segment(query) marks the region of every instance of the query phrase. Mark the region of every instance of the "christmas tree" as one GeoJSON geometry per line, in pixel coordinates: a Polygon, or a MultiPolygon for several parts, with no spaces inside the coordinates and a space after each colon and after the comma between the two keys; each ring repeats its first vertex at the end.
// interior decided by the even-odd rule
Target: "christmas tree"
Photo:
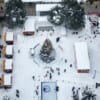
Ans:
{"type": "Polygon", "coordinates": [[[51,41],[48,39],[47,38],[44,42],[42,47],[40,51],[40,57],[44,62],[49,63],[55,59],[55,50],[53,48],[51,41]]]}

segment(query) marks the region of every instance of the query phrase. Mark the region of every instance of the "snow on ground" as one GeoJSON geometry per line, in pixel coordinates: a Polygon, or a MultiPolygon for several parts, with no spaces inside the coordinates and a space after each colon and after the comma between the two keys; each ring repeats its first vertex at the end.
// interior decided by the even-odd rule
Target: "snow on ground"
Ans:
{"type": "MultiPolygon", "coordinates": [[[[91,34],[91,28],[90,24],[88,20],[86,20],[86,28],[81,31],[80,30],[78,35],[74,35],[70,34],[74,31],[66,30],[65,29],[63,26],[57,27],[54,26],[54,30],[55,30],[53,34],[50,34],[46,32],[41,32],[37,33],[33,36],[29,36],[29,37],[23,35],[22,32],[25,30],[23,29],[19,29],[19,28],[12,30],[5,28],[3,28],[3,33],[6,31],[13,31],[14,33],[14,62],[13,80],[12,89],[7,90],[1,89],[0,90],[0,100],[2,100],[3,96],[5,95],[9,95],[11,98],[11,100],[41,100],[41,82],[57,82],[57,84],[59,87],[59,91],[57,94],[58,100],[72,100],[72,94],[71,90],[73,86],[80,87],[82,88],[86,86],[87,85],[92,88],[96,92],[97,96],[97,100],[100,100],[100,94],[99,96],[100,90],[100,88],[96,89],[95,88],[95,84],[96,82],[100,82],[100,65],[99,61],[100,57],[100,35],[96,35],[96,37],[95,38],[93,34],[91,34]],[[90,59],[91,69],[90,73],[86,74],[81,74],[77,73],[77,72],[75,64],[74,43],[78,41],[85,41],[88,43],[89,55],[90,59]],[[37,56],[33,57],[31,57],[30,52],[30,48],[32,48],[38,44],[39,42],[39,45],[35,51],[37,55],[38,54],[39,54],[40,47],[41,47],[43,43],[46,38],[48,38],[51,40],[56,51],[56,60],[54,61],[50,64],[46,64],[39,60],[37,56]],[[48,76],[46,78],[45,76],[47,72],[50,68],[52,68],[54,69],[54,73],[51,75],[53,76],[51,80],[50,80],[48,76]],[[16,95],[16,89],[19,89],[20,93],[20,98],[17,98],[16,95]],[[36,90],[37,86],[39,86],[39,96],[36,95],[34,91],[36,90]],[[56,44],[56,39],[59,35],[61,37],[59,42],[57,43],[56,44]],[[58,75],[58,71],[55,69],[59,68],[60,70],[60,75],[58,75]],[[34,74],[35,78],[33,81],[32,77],[34,74]],[[95,71],[96,69],[96,75],[94,79],[94,76],[95,71]],[[65,59],[67,59],[67,62],[65,62],[65,59]],[[70,67],[70,64],[72,64],[72,67],[70,67]],[[66,72],[64,72],[64,69],[66,69],[66,72]],[[20,50],[19,54],[18,51],[18,50],[20,50]]],[[[86,19],[88,18],[87,16],[86,19]]]]}

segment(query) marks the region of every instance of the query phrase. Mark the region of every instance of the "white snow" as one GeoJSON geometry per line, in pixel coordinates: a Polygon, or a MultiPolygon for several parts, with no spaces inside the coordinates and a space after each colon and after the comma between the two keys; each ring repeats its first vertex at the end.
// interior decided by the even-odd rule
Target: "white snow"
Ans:
{"type": "Polygon", "coordinates": [[[90,64],[88,52],[88,47],[86,42],[79,42],[75,43],[75,47],[74,45],[75,49],[76,63],[76,66],[78,70],[90,70],[90,64]]]}
{"type": "MultiPolygon", "coordinates": [[[[57,94],[57,100],[72,100],[72,90],[71,90],[73,86],[78,87],[82,88],[81,89],[87,85],[94,90],[97,95],[97,100],[100,100],[100,90],[99,88],[95,89],[95,84],[96,82],[100,82],[100,60],[99,62],[100,56],[100,36],[99,34],[95,36],[94,34],[91,34],[91,26],[87,16],[86,18],[86,26],[83,30],[79,30],[78,33],[80,34],[76,35],[72,35],[73,30],[67,30],[62,26],[54,26],[53,24],[54,30],[54,32],[39,32],[40,34],[37,33],[33,36],[28,37],[23,35],[22,33],[24,30],[24,28],[9,29],[5,27],[3,28],[2,33],[6,31],[12,31],[14,34],[14,55],[13,64],[14,64],[12,77],[13,77],[12,83],[12,88],[9,90],[0,89],[0,100],[2,100],[3,96],[8,95],[11,97],[11,100],[37,100],[41,100],[41,82],[56,82],[59,87],[59,91],[57,94]],[[87,42],[88,44],[88,48],[90,61],[91,65],[91,69],[90,73],[86,74],[81,74],[77,73],[77,71],[75,62],[74,43],[76,42],[87,42]],[[38,59],[39,56],[36,56],[36,54],[39,54],[39,51],[43,43],[46,38],[49,38],[52,42],[53,46],[56,51],[56,60],[49,64],[47,64],[38,59]],[[49,76],[45,77],[50,68],[54,68],[54,73],[52,73],[52,78],[50,81],[49,76]],[[34,57],[30,56],[30,48],[34,48],[37,44],[39,44],[36,48],[34,57]],[[20,97],[18,99],[16,96],[16,89],[19,89],[20,93],[20,97]],[[39,94],[38,97],[34,91],[36,90],[36,89],[38,85],[39,87],[39,94]],[[60,40],[57,44],[56,39],[59,35],[60,40]],[[56,68],[60,68],[60,75],[58,75],[58,70],[57,72],[56,68]],[[32,76],[35,76],[35,79],[33,80],[32,76]],[[67,59],[67,62],[65,62],[65,59],[67,59]],[[72,67],[70,67],[70,64],[72,64],[72,67]],[[64,69],[66,69],[66,72],[64,72],[64,69]],[[94,73],[96,70],[96,76],[94,73]],[[17,51],[20,50],[20,52],[17,51]]],[[[4,72],[0,72],[0,74],[2,73],[4,72]]],[[[29,22],[30,26],[31,26],[32,22],[31,25],[29,22]]]]}

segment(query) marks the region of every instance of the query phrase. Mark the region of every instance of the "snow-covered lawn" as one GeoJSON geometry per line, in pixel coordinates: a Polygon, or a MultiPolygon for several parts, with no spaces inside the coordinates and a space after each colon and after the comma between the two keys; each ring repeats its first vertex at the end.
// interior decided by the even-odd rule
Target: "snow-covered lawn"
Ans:
{"type": "Polygon", "coordinates": [[[58,99],[59,100],[72,100],[72,94],[71,90],[73,86],[80,87],[84,87],[87,85],[92,88],[96,92],[97,96],[97,100],[100,100],[100,94],[99,96],[100,90],[100,88],[96,89],[95,88],[95,84],[96,82],[100,82],[100,60],[99,62],[100,56],[100,35],[96,35],[96,37],[95,38],[93,34],[91,34],[91,30],[89,21],[87,19],[86,24],[86,28],[83,30],[81,32],[80,30],[78,35],[71,35],[72,31],[68,30],[66,31],[64,27],[60,26],[61,27],[54,27],[55,30],[53,34],[51,36],[49,33],[45,32],[37,33],[33,36],[28,36],[30,37],[25,36],[22,34],[23,30],[18,28],[13,30],[10,30],[6,28],[3,29],[3,33],[6,31],[13,31],[14,33],[14,70],[12,74],[13,76],[13,81],[12,88],[8,90],[0,89],[0,100],[2,100],[3,96],[5,95],[9,95],[11,98],[11,100],[41,100],[41,82],[46,82],[44,81],[51,82],[57,82],[57,84],[59,87],[59,92],[57,93],[58,99]],[[89,53],[91,69],[90,73],[85,74],[81,74],[77,73],[77,69],[75,65],[75,64],[74,43],[78,41],[86,41],[88,44],[89,53]],[[33,57],[31,57],[30,52],[30,48],[32,48],[38,44],[39,42],[39,47],[38,45],[35,51],[37,55],[39,53],[39,49],[42,45],[46,38],[48,38],[51,40],[56,51],[56,60],[54,61],[50,64],[46,64],[39,60],[37,56],[33,57]],[[45,77],[47,70],[50,70],[50,68],[54,69],[54,73],[52,73],[52,78],[50,81],[49,76],[45,77]],[[20,93],[20,98],[16,98],[16,89],[19,89],[20,93]],[[39,96],[36,95],[35,91],[38,85],[39,87],[39,96]],[[59,35],[61,37],[59,42],[57,44],[56,39],[59,35]],[[57,67],[58,68],[60,69],[60,75],[58,75],[57,67]],[[94,75],[96,69],[96,74],[95,79],[94,77],[93,79],[94,75]],[[32,76],[35,76],[35,79],[33,80],[32,76]],[[65,62],[65,59],[67,59],[67,62],[65,62]],[[70,67],[70,64],[72,64],[72,67],[70,67]],[[66,69],[66,72],[64,72],[64,69],[66,69]],[[20,50],[19,54],[18,51],[18,50],[20,50]]]}

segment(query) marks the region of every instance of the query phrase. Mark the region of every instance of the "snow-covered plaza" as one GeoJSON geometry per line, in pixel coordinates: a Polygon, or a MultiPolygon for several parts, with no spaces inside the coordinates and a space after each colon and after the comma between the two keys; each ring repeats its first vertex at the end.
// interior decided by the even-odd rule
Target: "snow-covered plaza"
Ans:
{"type": "MultiPolygon", "coordinates": [[[[57,100],[73,100],[72,95],[72,87],[75,86],[76,88],[80,88],[80,91],[85,87],[87,86],[92,89],[95,94],[96,94],[97,99],[95,100],[100,100],[100,88],[94,88],[96,87],[96,83],[100,83],[100,34],[94,34],[93,35],[90,21],[88,20],[89,16],[86,16],[86,25],[84,29],[80,31],[78,31],[78,34],[71,34],[74,32],[71,30],[67,30],[62,26],[53,26],[54,30],[54,31],[47,32],[49,31],[41,31],[37,32],[32,36],[27,36],[23,35],[24,28],[17,28],[12,30],[5,27],[2,28],[2,33],[9,32],[13,32],[14,34],[14,46],[13,44],[14,50],[13,64],[12,81],[12,88],[10,89],[0,89],[0,100],[3,100],[4,95],[5,96],[9,96],[11,100],[41,100],[42,95],[41,97],[42,92],[41,87],[41,82],[56,82],[57,86],[59,86],[59,90],[57,93],[57,100]],[[75,53],[74,46],[75,42],[87,42],[88,46],[89,55],[90,63],[90,72],[88,73],[78,73],[75,61],[75,53]],[[56,52],[56,59],[50,63],[45,63],[39,59],[40,58],[36,55],[39,53],[40,48],[43,44],[45,40],[46,39],[50,39],[56,52]],[[34,57],[31,56],[30,52],[30,48],[34,48],[36,45],[34,57]],[[20,97],[16,97],[16,89],[20,91],[20,97]],[[57,37],[61,37],[60,38],[59,42],[55,41],[57,37]],[[52,76],[51,78],[50,76],[50,72],[52,76]]],[[[4,41],[4,34],[2,37],[1,43],[5,44],[4,41]]],[[[3,54],[0,60],[0,64],[2,64],[2,61],[4,58],[3,54]]],[[[36,17],[28,17],[28,19],[36,19],[36,17]]],[[[2,75],[2,69],[0,66],[0,75],[2,75]]],[[[53,97],[47,97],[52,99],[49,100],[53,100],[53,97]]],[[[100,23],[100,18],[99,21],[100,23]]]]}

